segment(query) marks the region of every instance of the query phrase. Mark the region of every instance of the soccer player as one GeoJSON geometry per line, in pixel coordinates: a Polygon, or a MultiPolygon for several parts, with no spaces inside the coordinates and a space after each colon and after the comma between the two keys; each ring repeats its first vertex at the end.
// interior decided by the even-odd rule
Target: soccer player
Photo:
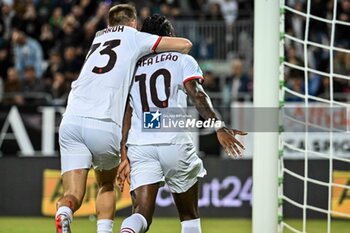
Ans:
{"type": "MultiPolygon", "coordinates": [[[[115,209],[115,181],[117,169],[120,162],[119,152],[120,146],[122,120],[136,63],[139,58],[152,52],[175,51],[187,53],[192,45],[189,40],[182,38],[161,37],[136,31],[136,10],[132,5],[121,4],[111,8],[109,12],[109,27],[97,32],[77,80],[72,83],[72,89],[69,95],[67,107],[59,131],[59,138],[61,157],[61,170],[63,182],[64,196],[57,201],[56,226],[57,233],[70,233],[70,224],[73,218],[73,214],[81,205],[85,193],[87,174],[92,164],[95,172],[99,189],[96,200],[97,228],[97,233],[108,233],[112,232],[115,209]]],[[[121,157],[122,163],[127,161],[126,157],[121,157]]]]}
{"type": "MultiPolygon", "coordinates": [[[[236,156],[240,153],[239,147],[244,150],[243,145],[235,138],[236,134],[245,135],[245,132],[226,128],[213,109],[210,99],[203,89],[201,84],[203,80],[202,71],[193,57],[174,52],[167,52],[143,57],[137,64],[137,69],[130,93],[130,102],[125,113],[123,132],[121,153],[127,153],[130,163],[130,167],[126,164],[118,168],[118,184],[123,187],[125,179],[131,180],[130,189],[133,202],[133,214],[124,220],[121,226],[120,233],[142,233],[148,230],[152,220],[158,190],[162,182],[166,182],[173,196],[179,215],[182,227],[182,233],[200,233],[201,229],[198,208],[198,177],[203,177],[206,173],[201,160],[197,155],[191,138],[188,132],[160,132],[152,131],[153,133],[142,131],[143,125],[143,115],[153,109],[187,108],[187,95],[191,99],[200,114],[205,120],[212,119],[218,122],[216,132],[219,141],[227,153],[236,156]],[[130,177],[127,176],[131,168],[130,177]]],[[[170,22],[164,17],[156,14],[145,20],[141,31],[164,36],[174,36],[174,29],[170,22]]],[[[153,119],[159,117],[156,111],[153,119]]]]}

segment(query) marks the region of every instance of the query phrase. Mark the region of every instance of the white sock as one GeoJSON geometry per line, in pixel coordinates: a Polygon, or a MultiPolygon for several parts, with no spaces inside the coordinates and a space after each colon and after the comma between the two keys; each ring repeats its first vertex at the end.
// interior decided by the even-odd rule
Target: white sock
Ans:
{"type": "Polygon", "coordinates": [[[113,231],[113,225],[114,221],[109,219],[99,219],[101,220],[97,220],[97,233],[112,233],[113,231]]]}
{"type": "Polygon", "coordinates": [[[147,220],[141,214],[137,213],[135,213],[127,218],[122,222],[121,227],[120,233],[144,233],[147,228],[147,220]]]}
{"type": "Polygon", "coordinates": [[[200,219],[198,218],[199,219],[195,219],[183,221],[181,222],[182,228],[182,229],[181,233],[201,233],[201,228],[200,219]]]}
{"type": "Polygon", "coordinates": [[[55,218],[57,218],[57,216],[62,215],[62,214],[66,216],[69,220],[70,224],[73,220],[73,215],[72,211],[69,207],[63,206],[61,207],[57,210],[55,218]]]}

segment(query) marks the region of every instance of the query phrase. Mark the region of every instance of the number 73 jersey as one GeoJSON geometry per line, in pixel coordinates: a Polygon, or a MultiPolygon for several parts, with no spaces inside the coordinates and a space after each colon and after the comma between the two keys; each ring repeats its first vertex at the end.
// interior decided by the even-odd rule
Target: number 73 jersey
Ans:
{"type": "Polygon", "coordinates": [[[132,110],[131,128],[129,132],[127,144],[132,145],[165,144],[177,144],[192,143],[190,132],[174,129],[170,130],[165,128],[164,120],[165,113],[174,112],[186,114],[187,104],[187,94],[184,86],[186,82],[195,79],[201,82],[203,81],[203,74],[198,64],[193,57],[175,52],[168,52],[147,56],[138,61],[135,75],[130,92],[130,103],[132,110]]]}
{"type": "Polygon", "coordinates": [[[136,64],[139,59],[155,50],[160,40],[159,36],[141,32],[131,27],[119,25],[119,26],[110,27],[97,32],[87,55],[83,66],[77,80],[72,83],[72,88],[69,97],[65,115],[74,115],[92,118],[103,119],[109,119],[115,122],[121,126],[127,100],[136,64]]]}

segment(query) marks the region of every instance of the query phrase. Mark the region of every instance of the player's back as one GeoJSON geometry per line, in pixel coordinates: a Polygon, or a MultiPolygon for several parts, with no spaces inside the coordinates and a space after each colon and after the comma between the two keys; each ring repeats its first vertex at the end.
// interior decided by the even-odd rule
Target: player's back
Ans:
{"type": "Polygon", "coordinates": [[[152,46],[157,42],[158,36],[138,32],[136,29],[126,26],[113,26],[97,32],[80,73],[78,79],[72,83],[72,89],[69,95],[68,103],[65,115],[75,115],[100,119],[110,119],[121,125],[122,120],[125,107],[125,104],[137,60],[141,57],[151,52],[152,46]]]}
{"type": "Polygon", "coordinates": [[[191,56],[173,52],[168,52],[155,55],[146,56],[138,61],[135,76],[130,93],[131,99],[130,103],[133,109],[132,123],[128,138],[128,144],[136,144],[140,145],[169,143],[174,144],[191,143],[192,141],[189,133],[181,132],[175,129],[171,129],[172,132],[165,132],[170,129],[165,129],[165,125],[151,131],[147,130],[145,124],[145,114],[151,114],[155,117],[154,112],[160,109],[160,114],[176,114],[174,115],[186,114],[187,104],[187,96],[184,85],[188,80],[195,79],[203,80],[202,72],[197,63],[191,56]]]}

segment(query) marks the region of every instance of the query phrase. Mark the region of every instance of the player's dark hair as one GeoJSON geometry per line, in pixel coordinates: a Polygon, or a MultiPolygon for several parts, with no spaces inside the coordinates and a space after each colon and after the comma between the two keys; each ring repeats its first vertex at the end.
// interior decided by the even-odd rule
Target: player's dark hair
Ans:
{"type": "Polygon", "coordinates": [[[175,35],[175,31],[173,26],[171,22],[164,16],[162,16],[158,14],[154,14],[154,15],[147,17],[144,21],[142,26],[141,31],[161,36],[167,36],[174,37],[175,35]]]}
{"type": "Polygon", "coordinates": [[[137,19],[135,7],[129,4],[120,4],[113,6],[109,11],[109,24],[110,26],[123,25],[129,25],[130,22],[137,19]]]}

